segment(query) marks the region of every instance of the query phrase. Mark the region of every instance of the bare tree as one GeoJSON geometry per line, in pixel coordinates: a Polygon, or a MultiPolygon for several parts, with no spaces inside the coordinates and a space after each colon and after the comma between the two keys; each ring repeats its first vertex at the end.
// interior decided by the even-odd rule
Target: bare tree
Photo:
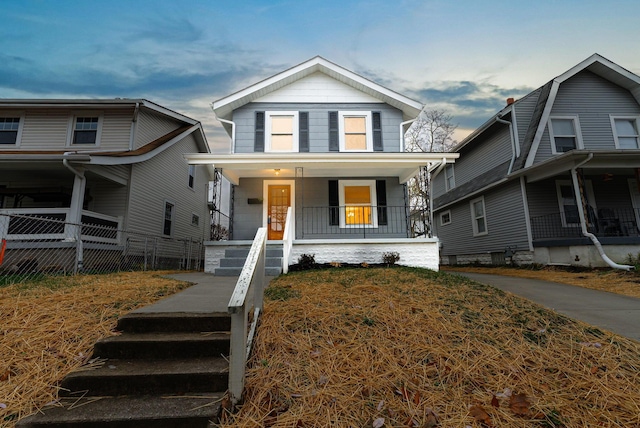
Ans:
{"type": "MultiPolygon", "coordinates": [[[[452,137],[458,126],[452,122],[452,117],[444,110],[423,110],[405,134],[405,150],[412,152],[448,152],[458,143],[452,137]]],[[[431,178],[427,167],[422,167],[418,175],[407,183],[409,197],[411,208],[411,226],[414,236],[422,235],[432,236],[430,204],[430,191],[431,178]]]]}

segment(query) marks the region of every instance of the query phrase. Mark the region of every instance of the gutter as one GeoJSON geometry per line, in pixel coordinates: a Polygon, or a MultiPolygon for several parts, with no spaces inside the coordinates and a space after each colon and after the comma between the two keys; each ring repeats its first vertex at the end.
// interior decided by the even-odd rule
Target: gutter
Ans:
{"type": "Polygon", "coordinates": [[[578,181],[577,173],[577,169],[590,161],[593,157],[593,153],[589,153],[588,157],[571,169],[571,174],[574,190],[576,197],[576,202],[578,202],[578,195],[580,203],[577,203],[578,212],[580,219],[580,223],[583,235],[591,240],[598,251],[601,258],[611,267],[617,269],[629,271],[634,269],[634,267],[629,265],[621,265],[614,262],[606,255],[602,246],[595,235],[589,232],[586,227],[586,221],[581,193],[578,181]]]}
{"type": "Polygon", "coordinates": [[[139,112],[140,104],[139,102],[136,102],[132,120],[132,123],[130,133],[129,150],[133,150],[134,144],[134,140],[136,135],[137,127],[138,116],[139,112]]]}
{"type": "Polygon", "coordinates": [[[210,106],[213,112],[216,119],[223,123],[225,123],[231,125],[231,136],[232,142],[231,153],[235,153],[236,131],[236,126],[235,122],[218,117],[215,113],[213,102],[210,106]]]}
{"type": "MultiPolygon", "coordinates": [[[[508,168],[507,175],[511,174],[515,161],[517,157],[517,149],[514,134],[514,129],[513,125],[511,121],[506,121],[499,116],[495,116],[495,121],[509,126],[510,138],[511,142],[512,154],[511,160],[508,168]]],[[[513,116],[513,110],[512,112],[512,118],[513,116]]]]}
{"type": "MultiPolygon", "coordinates": [[[[429,185],[431,185],[432,180],[443,170],[447,163],[447,158],[443,157],[440,163],[433,171],[434,172],[429,171],[429,174],[431,174],[431,179],[429,185]]],[[[429,220],[431,225],[432,237],[433,235],[433,227],[434,223],[433,212],[433,193],[431,190],[429,193],[429,213],[430,217],[429,220]]]]}

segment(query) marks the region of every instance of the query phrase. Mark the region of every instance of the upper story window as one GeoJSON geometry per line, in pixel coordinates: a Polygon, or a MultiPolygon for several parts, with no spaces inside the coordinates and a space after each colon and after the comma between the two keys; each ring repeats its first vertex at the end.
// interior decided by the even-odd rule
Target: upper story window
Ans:
{"type": "Polygon", "coordinates": [[[196,166],[194,165],[189,165],[188,174],[188,187],[192,189],[194,189],[195,182],[196,166]]]}
{"type": "Polygon", "coordinates": [[[78,114],[73,117],[72,125],[68,140],[68,145],[99,145],[100,141],[102,126],[102,122],[103,116],[100,114],[78,114]]]}
{"type": "Polygon", "coordinates": [[[455,186],[454,167],[453,163],[445,166],[445,182],[446,190],[448,191],[454,188],[455,186]]]}
{"type": "Polygon", "coordinates": [[[566,117],[551,117],[549,124],[549,130],[551,139],[552,151],[555,154],[563,153],[575,149],[583,148],[579,127],[578,118],[574,116],[568,116],[566,117]]]}
{"type": "Polygon", "coordinates": [[[353,151],[362,152],[373,151],[372,124],[371,112],[355,112],[339,112],[339,137],[340,151],[346,152],[353,151]]]}
{"type": "Polygon", "coordinates": [[[21,117],[0,117],[0,144],[4,144],[11,145],[17,144],[20,140],[21,128],[21,117]]]}
{"type": "Polygon", "coordinates": [[[270,152],[298,152],[298,135],[299,137],[298,127],[299,121],[298,116],[298,112],[288,111],[283,111],[279,112],[266,112],[266,144],[265,151],[270,152]]]}
{"type": "Polygon", "coordinates": [[[470,201],[473,230],[473,236],[479,236],[488,234],[487,224],[486,219],[486,212],[485,208],[484,199],[485,198],[481,197],[470,201]]]}
{"type": "Polygon", "coordinates": [[[616,148],[623,149],[636,149],[640,148],[640,138],[638,122],[638,117],[612,117],[611,116],[612,127],[616,148]]]}

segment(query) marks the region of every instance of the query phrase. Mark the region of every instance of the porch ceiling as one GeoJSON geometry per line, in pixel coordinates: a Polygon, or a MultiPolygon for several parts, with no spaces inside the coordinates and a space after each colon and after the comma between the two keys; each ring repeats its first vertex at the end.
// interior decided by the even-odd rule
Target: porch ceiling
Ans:
{"type": "Polygon", "coordinates": [[[296,168],[300,177],[398,177],[402,184],[417,174],[420,167],[442,162],[453,163],[460,155],[456,153],[393,153],[375,152],[373,153],[281,153],[218,154],[184,154],[189,164],[208,164],[222,171],[223,176],[232,183],[238,185],[240,178],[257,177],[275,178],[277,169],[279,178],[289,178],[296,177],[296,168]]]}

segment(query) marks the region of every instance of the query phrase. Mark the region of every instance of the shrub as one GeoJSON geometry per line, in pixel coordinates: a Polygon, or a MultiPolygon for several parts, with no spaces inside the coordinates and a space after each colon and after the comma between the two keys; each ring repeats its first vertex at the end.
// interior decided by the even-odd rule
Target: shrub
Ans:
{"type": "Polygon", "coordinates": [[[313,254],[303,254],[299,256],[298,260],[298,264],[301,270],[306,270],[313,269],[317,267],[317,264],[315,260],[315,255],[313,254]]]}
{"type": "Polygon", "coordinates": [[[400,256],[398,252],[386,252],[384,253],[383,254],[383,263],[388,266],[390,266],[394,265],[400,260],[400,256]]]}

